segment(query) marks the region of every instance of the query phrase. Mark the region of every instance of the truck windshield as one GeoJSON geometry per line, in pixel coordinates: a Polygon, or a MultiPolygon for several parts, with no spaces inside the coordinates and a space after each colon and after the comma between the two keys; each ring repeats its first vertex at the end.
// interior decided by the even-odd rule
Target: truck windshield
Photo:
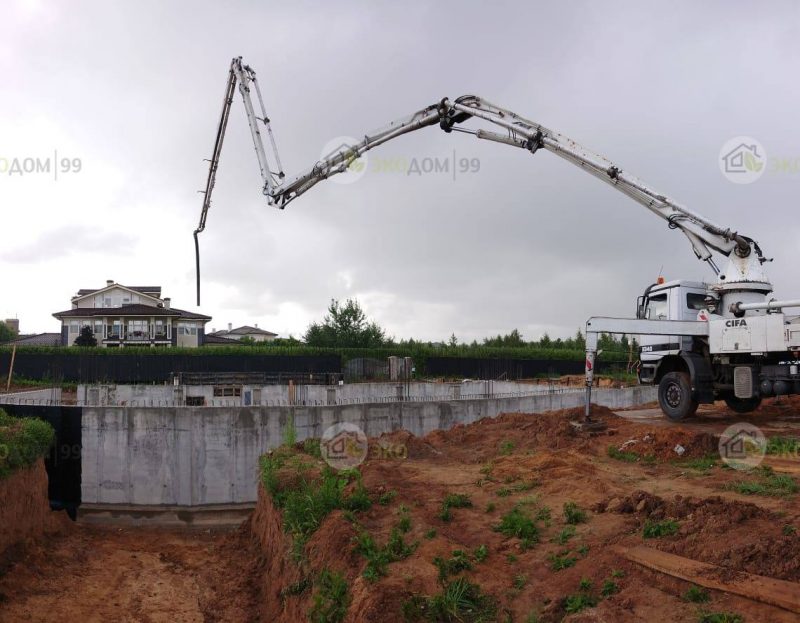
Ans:
{"type": "Polygon", "coordinates": [[[653,320],[660,320],[667,319],[668,315],[668,300],[667,293],[651,295],[648,302],[648,311],[647,318],[653,320]]]}

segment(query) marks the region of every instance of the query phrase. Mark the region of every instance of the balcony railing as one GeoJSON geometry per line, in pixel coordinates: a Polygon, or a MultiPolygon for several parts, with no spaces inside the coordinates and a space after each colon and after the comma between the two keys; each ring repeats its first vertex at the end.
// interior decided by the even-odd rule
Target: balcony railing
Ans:
{"type": "Polygon", "coordinates": [[[146,332],[142,332],[134,331],[130,332],[124,331],[122,335],[115,333],[108,334],[104,339],[104,341],[114,341],[137,342],[164,341],[168,341],[169,339],[166,333],[155,333],[153,338],[146,332]]]}

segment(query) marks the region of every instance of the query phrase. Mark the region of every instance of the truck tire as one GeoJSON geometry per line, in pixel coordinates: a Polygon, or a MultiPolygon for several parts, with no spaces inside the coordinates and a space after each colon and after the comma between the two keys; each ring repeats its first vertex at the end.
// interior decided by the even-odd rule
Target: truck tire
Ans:
{"type": "Polygon", "coordinates": [[[695,414],[699,404],[692,398],[692,390],[689,375],[683,372],[669,372],[660,380],[658,394],[660,408],[669,419],[676,422],[695,414]]]}
{"type": "Polygon", "coordinates": [[[730,396],[725,398],[726,405],[733,411],[740,414],[744,414],[749,413],[758,408],[761,402],[761,397],[759,396],[743,399],[734,396],[730,396]]]}

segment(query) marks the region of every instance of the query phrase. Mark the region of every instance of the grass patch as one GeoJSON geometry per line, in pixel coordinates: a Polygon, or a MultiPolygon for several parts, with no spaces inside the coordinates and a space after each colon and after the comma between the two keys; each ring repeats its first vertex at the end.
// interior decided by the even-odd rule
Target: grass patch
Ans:
{"type": "Polygon", "coordinates": [[[511,493],[511,489],[507,487],[501,487],[495,494],[499,497],[508,497],[511,493]]]}
{"type": "Polygon", "coordinates": [[[46,422],[37,418],[13,418],[0,408],[0,478],[7,477],[16,470],[27,467],[33,464],[40,458],[46,456],[55,439],[54,429],[46,422]]]}
{"type": "Polygon", "coordinates": [[[472,564],[466,553],[462,550],[453,550],[450,558],[446,559],[436,556],[433,561],[439,572],[438,577],[440,583],[444,584],[450,576],[456,575],[461,572],[472,569],[472,564]]]}
{"type": "Polygon", "coordinates": [[[368,509],[371,503],[358,470],[345,470],[337,472],[328,466],[321,467],[318,461],[285,445],[261,457],[261,476],[264,487],[271,497],[274,504],[282,513],[285,532],[292,535],[295,558],[300,558],[306,541],[318,528],[326,516],[335,509],[355,512],[368,509]],[[350,495],[345,494],[346,486],[355,480],[357,484],[350,495]]]}
{"type": "Polygon", "coordinates": [[[578,559],[569,555],[569,550],[558,555],[554,554],[549,554],[548,559],[552,571],[559,571],[574,566],[578,559]]]}
{"type": "Polygon", "coordinates": [[[494,502],[489,502],[486,507],[485,512],[488,514],[492,513],[496,510],[496,506],[494,502]]]}
{"type": "Polygon", "coordinates": [[[313,596],[312,606],[308,613],[309,620],[313,623],[339,623],[344,620],[351,600],[346,579],[341,574],[324,569],[321,573],[316,583],[316,590],[313,596]]]}
{"type": "Polygon", "coordinates": [[[513,584],[513,588],[518,591],[520,591],[524,588],[527,583],[527,576],[523,574],[519,574],[514,577],[513,584]]]}
{"type": "Polygon", "coordinates": [[[566,612],[571,614],[580,612],[585,609],[595,607],[598,602],[597,598],[589,594],[582,593],[566,596],[564,603],[564,608],[566,612]]]}
{"type": "Polygon", "coordinates": [[[788,456],[797,456],[800,452],[800,438],[776,436],[767,439],[766,454],[771,455],[788,456]]]}
{"type": "Polygon", "coordinates": [[[744,618],[738,614],[726,612],[700,612],[698,619],[698,623],[744,623],[744,618]]]}
{"type": "Polygon", "coordinates": [[[670,520],[656,521],[646,520],[643,529],[643,538],[659,538],[676,534],[680,527],[679,523],[674,520],[670,520]]]}
{"type": "Polygon", "coordinates": [[[557,543],[561,545],[565,545],[575,534],[575,526],[569,525],[565,526],[557,536],[553,538],[553,542],[557,543]]]}
{"type": "Polygon", "coordinates": [[[372,536],[368,532],[363,532],[354,539],[356,545],[355,549],[367,560],[367,564],[362,574],[365,579],[372,582],[377,581],[380,577],[388,575],[387,567],[390,563],[405,559],[415,551],[418,543],[407,544],[401,531],[393,527],[387,543],[384,547],[379,547],[372,536]]]}
{"type": "Polygon", "coordinates": [[[573,525],[586,522],[587,518],[587,513],[575,503],[570,501],[564,504],[563,509],[563,513],[566,523],[573,525]]]}
{"type": "Polygon", "coordinates": [[[610,458],[621,461],[631,463],[639,462],[640,456],[632,452],[623,451],[619,450],[616,446],[610,445],[607,449],[607,454],[610,458]]]}
{"type": "Polygon", "coordinates": [[[683,598],[685,601],[693,603],[707,603],[710,599],[709,591],[699,586],[693,585],[684,593],[683,598]]]}
{"type": "Polygon", "coordinates": [[[428,530],[427,530],[424,536],[426,539],[431,540],[436,537],[437,533],[437,529],[432,528],[428,530]]]}
{"type": "Polygon", "coordinates": [[[520,539],[522,549],[527,549],[531,547],[539,541],[539,531],[535,522],[528,513],[517,506],[510,511],[502,516],[500,523],[492,528],[507,537],[514,537],[520,539]]]}
{"type": "Polygon", "coordinates": [[[465,578],[458,578],[443,588],[441,593],[433,596],[415,596],[404,603],[402,608],[404,619],[409,622],[424,621],[451,623],[488,623],[496,620],[497,612],[497,602],[493,597],[482,593],[480,586],[470,582],[465,578]]]}
{"type": "Polygon", "coordinates": [[[677,463],[678,466],[699,471],[709,471],[718,465],[718,456],[712,455],[707,455],[707,456],[699,458],[685,460],[677,463]]]}
{"type": "Polygon", "coordinates": [[[794,478],[787,474],[775,474],[773,470],[768,466],[763,465],[752,472],[756,479],[750,480],[737,481],[727,485],[726,489],[731,490],[744,495],[757,495],[769,497],[783,497],[795,494],[800,490],[800,486],[794,478]]]}
{"type": "Polygon", "coordinates": [[[618,584],[612,580],[608,579],[610,580],[605,580],[601,588],[601,596],[605,598],[609,597],[619,592],[620,589],[618,584]]]}
{"type": "Polygon", "coordinates": [[[387,506],[397,497],[397,492],[393,490],[387,491],[379,495],[378,499],[378,503],[383,506],[387,506]]]}
{"type": "Polygon", "coordinates": [[[473,505],[469,495],[461,493],[453,493],[446,496],[443,501],[441,510],[438,517],[448,523],[452,518],[451,508],[463,508],[472,507],[473,505]]]}
{"type": "Polygon", "coordinates": [[[506,456],[511,454],[515,448],[515,444],[509,440],[504,440],[500,445],[500,454],[506,456]]]}
{"type": "Polygon", "coordinates": [[[782,534],[785,536],[791,536],[797,533],[797,530],[793,525],[787,524],[782,527],[782,534]]]}
{"type": "Polygon", "coordinates": [[[488,549],[486,545],[481,545],[473,550],[473,557],[476,562],[483,562],[488,556],[488,549]]]}

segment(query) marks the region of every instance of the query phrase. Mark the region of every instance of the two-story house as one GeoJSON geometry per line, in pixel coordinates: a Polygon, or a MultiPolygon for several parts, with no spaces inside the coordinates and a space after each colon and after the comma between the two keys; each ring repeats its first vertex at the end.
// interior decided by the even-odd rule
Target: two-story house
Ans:
{"type": "Polygon", "coordinates": [[[63,345],[69,346],[74,344],[83,327],[91,328],[99,346],[111,348],[134,346],[166,347],[170,346],[197,347],[203,344],[206,323],[211,320],[210,316],[173,308],[169,297],[161,298],[161,287],[125,286],[109,280],[102,289],[82,289],[71,299],[71,309],[52,314],[62,322],[61,339],[63,345]]]}

